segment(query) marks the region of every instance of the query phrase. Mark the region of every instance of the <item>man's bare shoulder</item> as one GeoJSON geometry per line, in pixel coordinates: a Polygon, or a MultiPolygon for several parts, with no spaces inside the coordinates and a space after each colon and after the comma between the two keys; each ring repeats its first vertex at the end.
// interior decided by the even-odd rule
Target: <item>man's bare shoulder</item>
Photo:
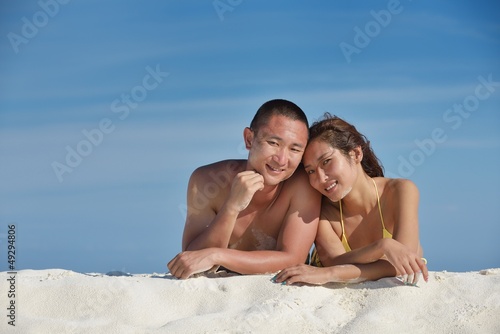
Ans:
{"type": "Polygon", "coordinates": [[[321,219],[327,220],[331,222],[339,222],[340,224],[340,211],[337,203],[333,203],[330,199],[325,196],[321,196],[321,219]]]}
{"type": "Polygon", "coordinates": [[[300,164],[299,166],[296,170],[292,175],[291,177],[284,181],[287,186],[288,187],[292,187],[298,189],[306,187],[307,188],[311,188],[307,174],[300,164]]]}
{"type": "Polygon", "coordinates": [[[201,182],[219,181],[218,183],[222,182],[226,183],[231,181],[237,173],[243,170],[246,162],[246,160],[224,160],[213,163],[201,166],[195,169],[191,175],[191,179],[201,182]]]}
{"type": "Polygon", "coordinates": [[[296,198],[319,198],[320,194],[310,185],[309,178],[302,166],[299,166],[292,176],[288,179],[283,182],[285,182],[284,187],[285,192],[291,194],[291,197],[296,198]]]}

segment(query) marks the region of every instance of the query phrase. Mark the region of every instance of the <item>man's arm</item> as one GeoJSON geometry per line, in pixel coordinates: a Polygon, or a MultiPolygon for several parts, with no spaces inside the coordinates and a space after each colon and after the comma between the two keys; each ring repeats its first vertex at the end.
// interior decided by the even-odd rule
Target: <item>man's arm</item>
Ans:
{"type": "Polygon", "coordinates": [[[183,279],[188,278],[194,274],[204,272],[216,266],[222,265],[229,270],[243,274],[253,274],[274,272],[284,268],[293,264],[298,264],[298,262],[292,262],[294,257],[285,252],[272,250],[246,251],[224,248],[207,248],[202,250],[192,251],[186,251],[179,254],[167,264],[172,276],[183,279]]]}
{"type": "MultiPolygon", "coordinates": [[[[226,215],[221,209],[218,216],[215,209],[214,197],[207,195],[208,187],[205,186],[208,184],[207,176],[209,167],[205,166],[195,170],[191,176],[188,184],[187,197],[187,212],[182,241],[182,250],[195,250],[210,247],[224,247],[228,242],[233,229],[236,218],[230,215],[226,215]],[[217,217],[219,218],[217,223],[213,224],[217,217]],[[213,233],[218,228],[218,233],[213,233]]],[[[216,189],[212,191],[222,192],[222,189],[216,189]]]]}
{"type": "Polygon", "coordinates": [[[230,163],[222,162],[217,164],[201,167],[194,171],[188,185],[187,203],[188,207],[182,245],[182,250],[196,250],[213,247],[227,248],[239,213],[247,207],[256,191],[260,190],[264,186],[262,176],[252,171],[245,171],[237,174],[230,184],[225,185],[217,184],[211,179],[210,174],[229,167],[230,163]],[[217,213],[217,201],[224,202],[217,213]],[[230,187],[230,192],[226,189],[230,187]]]}
{"type": "Polygon", "coordinates": [[[230,270],[244,274],[250,274],[274,272],[293,265],[304,263],[306,259],[316,234],[319,217],[321,195],[310,186],[306,175],[301,170],[298,175],[294,175],[293,185],[282,191],[289,191],[290,200],[289,207],[283,221],[275,250],[244,251],[222,248],[210,248],[192,252],[183,252],[170,262],[168,266],[172,274],[177,277],[186,278],[195,273],[201,272],[217,265],[221,265],[230,270]]]}
{"type": "Polygon", "coordinates": [[[213,165],[199,167],[192,174],[188,183],[187,198],[187,212],[182,241],[182,250],[196,250],[211,247],[227,247],[228,242],[234,227],[237,215],[221,210],[217,214],[214,202],[221,193],[226,193],[224,189],[214,183],[216,189],[209,189],[208,185],[210,181],[208,175],[213,165]]]}
{"type": "Polygon", "coordinates": [[[231,270],[245,274],[271,272],[277,271],[292,265],[300,264],[305,262],[317,232],[321,202],[321,194],[311,187],[309,183],[308,178],[304,170],[299,168],[291,178],[285,182],[291,182],[282,189],[290,198],[290,204],[282,223],[280,232],[278,236],[276,248],[274,251],[261,251],[243,252],[236,257],[234,252],[226,252],[230,250],[221,252],[219,264],[231,270]]]}
{"type": "Polygon", "coordinates": [[[304,170],[300,166],[293,177],[294,184],[289,191],[293,194],[287,214],[283,222],[277,244],[277,250],[284,252],[292,256],[291,262],[300,263],[304,263],[308,255],[317,233],[321,204],[321,194],[310,185],[308,177],[304,170]]]}

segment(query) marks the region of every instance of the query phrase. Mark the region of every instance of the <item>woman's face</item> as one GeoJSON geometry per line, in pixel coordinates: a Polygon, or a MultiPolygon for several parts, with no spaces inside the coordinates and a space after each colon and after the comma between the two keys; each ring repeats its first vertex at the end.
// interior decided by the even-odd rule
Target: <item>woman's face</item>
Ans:
{"type": "Polygon", "coordinates": [[[338,149],[334,149],[331,145],[319,139],[315,139],[309,143],[305,151],[303,159],[304,167],[309,177],[309,181],[313,188],[314,188],[332,201],[337,202],[343,198],[351,191],[357,175],[356,168],[356,164],[351,156],[347,157],[343,154],[338,149]]]}

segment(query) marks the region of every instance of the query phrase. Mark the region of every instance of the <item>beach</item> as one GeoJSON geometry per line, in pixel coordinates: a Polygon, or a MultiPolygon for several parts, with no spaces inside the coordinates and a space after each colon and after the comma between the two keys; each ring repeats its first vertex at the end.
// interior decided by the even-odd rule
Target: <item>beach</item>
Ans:
{"type": "Polygon", "coordinates": [[[182,280],[176,279],[167,273],[129,274],[120,272],[100,273],[79,273],[64,269],[28,270],[0,273],[0,289],[3,314],[0,326],[0,333],[227,333],[482,333],[500,333],[500,267],[472,272],[431,271],[428,283],[421,281],[417,287],[403,285],[397,278],[385,278],[377,281],[352,284],[331,283],[323,286],[286,286],[272,282],[273,274],[240,276],[222,273],[182,280]]]}

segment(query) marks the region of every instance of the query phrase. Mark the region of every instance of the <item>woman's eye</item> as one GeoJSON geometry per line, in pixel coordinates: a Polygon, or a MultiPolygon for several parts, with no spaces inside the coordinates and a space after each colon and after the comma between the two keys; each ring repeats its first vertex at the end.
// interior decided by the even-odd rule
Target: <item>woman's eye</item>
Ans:
{"type": "Polygon", "coordinates": [[[331,159],[326,159],[323,161],[323,165],[325,165],[329,163],[331,159]]]}

